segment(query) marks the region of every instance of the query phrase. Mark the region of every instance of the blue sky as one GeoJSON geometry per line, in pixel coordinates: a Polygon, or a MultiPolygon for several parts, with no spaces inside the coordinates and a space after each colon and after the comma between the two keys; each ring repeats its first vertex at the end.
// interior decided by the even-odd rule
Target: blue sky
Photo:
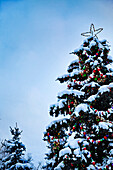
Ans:
{"type": "Polygon", "coordinates": [[[38,160],[43,160],[44,155],[46,148],[46,144],[42,140],[43,131],[48,124],[53,118],[50,118],[48,113],[49,105],[55,103],[57,98],[56,97],[58,92],[66,89],[66,85],[61,85],[54,80],[59,76],[66,73],[67,67],[72,60],[74,60],[74,56],[69,55],[70,52],[79,47],[84,39],[80,34],[89,30],[91,22],[95,24],[95,28],[103,27],[105,29],[98,35],[99,39],[107,39],[111,45],[111,56],[113,53],[113,1],[111,0],[69,0],[31,0],[0,0],[0,119],[0,139],[10,138],[9,126],[15,127],[15,122],[18,122],[19,127],[23,130],[22,139],[27,148],[27,152],[31,152],[33,156],[36,165],[38,160]]]}

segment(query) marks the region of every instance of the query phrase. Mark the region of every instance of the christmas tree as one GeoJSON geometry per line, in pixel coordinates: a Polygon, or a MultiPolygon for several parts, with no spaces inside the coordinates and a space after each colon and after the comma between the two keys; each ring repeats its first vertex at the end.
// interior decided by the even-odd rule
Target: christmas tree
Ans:
{"type": "Polygon", "coordinates": [[[79,48],[70,53],[76,58],[68,67],[68,73],[62,76],[57,79],[62,83],[67,82],[67,90],[64,91],[58,94],[58,102],[55,104],[50,106],[50,115],[57,117],[62,114],[62,119],[56,120],[51,122],[44,133],[44,139],[48,144],[49,151],[46,155],[46,164],[43,168],[50,170],[86,170],[96,169],[100,170],[107,169],[113,169],[113,58],[109,54],[110,48],[109,43],[105,40],[99,40],[97,35],[104,29],[100,28],[96,30],[93,24],[91,24],[90,31],[80,34],[87,37],[79,48]]]}
{"type": "Polygon", "coordinates": [[[22,130],[21,132],[17,126],[17,122],[15,128],[11,128],[10,126],[10,130],[12,137],[12,139],[8,140],[4,140],[6,141],[2,142],[2,147],[6,149],[4,149],[5,153],[3,157],[2,156],[2,161],[1,170],[28,170],[33,169],[33,164],[31,163],[31,159],[29,160],[30,159],[25,159],[24,154],[25,150],[26,150],[25,146],[20,140],[20,136],[22,132],[22,130]]]}

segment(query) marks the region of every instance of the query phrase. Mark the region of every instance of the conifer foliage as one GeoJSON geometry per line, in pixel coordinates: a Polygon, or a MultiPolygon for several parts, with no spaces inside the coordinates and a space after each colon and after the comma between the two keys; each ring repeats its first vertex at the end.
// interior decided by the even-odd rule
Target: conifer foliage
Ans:
{"type": "Polygon", "coordinates": [[[17,122],[15,128],[11,128],[10,126],[10,130],[12,137],[12,139],[6,140],[2,143],[2,145],[5,149],[5,154],[3,158],[2,156],[2,164],[1,169],[4,170],[27,170],[34,169],[31,167],[33,167],[32,163],[30,161],[32,160],[29,160],[25,159],[24,154],[24,153],[26,149],[25,145],[20,141],[22,130],[21,132],[17,126],[17,122]]]}
{"type": "Polygon", "coordinates": [[[50,115],[57,117],[62,114],[62,119],[57,119],[50,123],[46,129],[44,133],[44,139],[48,144],[49,151],[46,155],[46,164],[43,168],[50,170],[86,170],[96,169],[101,170],[106,169],[113,169],[113,58],[109,54],[110,48],[109,43],[105,40],[98,40],[97,34],[103,30],[102,28],[95,30],[94,25],[91,23],[90,32],[82,33],[82,35],[87,37],[79,48],[75,50],[70,54],[74,54],[75,60],[70,63],[67,70],[68,74],[58,77],[57,81],[58,79],[62,83],[67,82],[67,90],[62,92],[58,93],[58,102],[55,104],[50,106],[50,115]]]}

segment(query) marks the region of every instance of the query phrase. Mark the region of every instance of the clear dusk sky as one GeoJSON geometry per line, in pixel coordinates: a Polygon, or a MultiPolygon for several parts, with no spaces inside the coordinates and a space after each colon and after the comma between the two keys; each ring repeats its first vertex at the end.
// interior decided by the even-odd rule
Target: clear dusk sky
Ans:
{"type": "Polygon", "coordinates": [[[23,129],[22,140],[27,148],[27,152],[31,152],[36,166],[38,161],[43,161],[44,154],[46,151],[46,142],[42,142],[43,132],[46,127],[52,120],[48,113],[49,105],[55,103],[57,98],[57,93],[66,89],[66,84],[65,86],[55,81],[57,77],[66,73],[67,67],[74,58],[75,57],[68,54],[80,46],[84,39],[80,34],[89,30],[91,23],[94,23],[96,29],[101,27],[105,29],[98,35],[99,39],[107,39],[111,45],[111,50],[110,55],[113,55],[113,0],[0,0],[0,120],[0,140],[10,138],[9,126],[14,127],[16,122],[22,131],[23,129]]]}

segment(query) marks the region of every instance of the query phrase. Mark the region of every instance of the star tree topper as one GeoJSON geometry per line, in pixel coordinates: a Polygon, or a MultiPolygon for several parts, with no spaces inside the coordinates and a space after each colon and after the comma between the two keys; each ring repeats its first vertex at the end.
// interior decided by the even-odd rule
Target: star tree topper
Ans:
{"type": "Polygon", "coordinates": [[[104,28],[100,28],[95,30],[94,24],[91,24],[90,28],[90,32],[81,33],[82,36],[86,36],[87,37],[91,36],[95,37],[96,36],[97,38],[97,34],[99,34],[103,29],[104,28]]]}

